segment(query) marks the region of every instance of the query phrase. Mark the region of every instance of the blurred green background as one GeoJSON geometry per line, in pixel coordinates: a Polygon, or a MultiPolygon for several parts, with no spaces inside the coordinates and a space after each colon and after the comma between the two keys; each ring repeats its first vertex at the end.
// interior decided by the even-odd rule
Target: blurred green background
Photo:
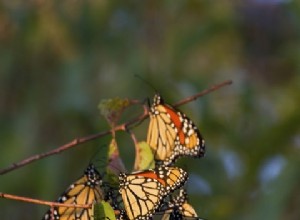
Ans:
{"type": "MultiPolygon", "coordinates": [[[[178,162],[191,173],[187,189],[190,193],[190,201],[203,219],[252,219],[300,219],[300,74],[300,2],[293,0],[255,0],[233,1],[192,0],[138,1],[54,1],[32,0],[28,1],[1,1],[0,9],[0,169],[29,156],[51,150],[72,140],[108,129],[107,123],[100,115],[97,106],[101,99],[118,97],[136,99],[152,98],[155,91],[133,76],[137,74],[156,87],[169,103],[173,103],[227,79],[233,80],[233,84],[199,99],[180,108],[196,122],[207,142],[207,155],[200,160],[183,159],[178,162]]],[[[60,154],[33,163],[27,166],[0,176],[0,192],[48,200],[55,200],[65,188],[79,176],[100,147],[108,144],[109,136],[79,146],[60,154]]],[[[40,219],[48,207],[0,199],[0,219],[40,219]]],[[[134,151],[133,144],[128,134],[121,132],[116,135],[128,169],[133,166],[131,158],[134,151]]],[[[139,127],[133,130],[139,140],[145,140],[148,120],[139,127]]],[[[122,122],[143,111],[139,105],[125,112],[122,122]]]]}

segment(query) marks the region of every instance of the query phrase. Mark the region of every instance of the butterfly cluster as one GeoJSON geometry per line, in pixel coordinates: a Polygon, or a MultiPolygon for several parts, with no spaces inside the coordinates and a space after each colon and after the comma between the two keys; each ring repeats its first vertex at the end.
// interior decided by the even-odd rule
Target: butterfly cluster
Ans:
{"type": "MultiPolygon", "coordinates": [[[[117,215],[117,219],[132,220],[149,220],[154,219],[154,216],[159,216],[161,220],[199,219],[195,210],[188,202],[187,194],[183,187],[186,183],[188,179],[188,173],[180,167],[173,166],[178,158],[186,156],[191,157],[203,157],[205,153],[205,142],[195,124],[183,113],[170,105],[166,104],[160,95],[156,94],[150,107],[149,113],[150,121],[147,136],[147,142],[151,149],[155,160],[155,168],[129,173],[121,172],[118,177],[119,181],[117,188],[107,187],[103,182],[102,177],[96,169],[94,165],[90,164],[81,177],[77,181],[70,185],[66,191],[58,198],[57,202],[68,204],[94,204],[100,201],[108,201],[116,211],[117,215]],[[173,192],[177,190],[177,194],[173,192]]],[[[85,208],[54,207],[47,211],[43,219],[84,220],[94,220],[94,210],[85,208]]]]}

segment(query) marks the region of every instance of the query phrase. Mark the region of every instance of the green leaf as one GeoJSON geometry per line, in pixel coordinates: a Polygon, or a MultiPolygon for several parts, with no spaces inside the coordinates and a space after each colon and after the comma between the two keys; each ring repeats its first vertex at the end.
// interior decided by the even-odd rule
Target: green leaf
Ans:
{"type": "Polygon", "coordinates": [[[136,170],[144,170],[154,168],[155,164],[154,161],[154,157],[151,149],[149,145],[149,144],[144,141],[143,142],[139,142],[138,145],[139,151],[137,156],[136,154],[135,169],[136,170]]]}
{"type": "Polygon", "coordinates": [[[97,220],[102,220],[107,219],[112,220],[116,220],[115,214],[113,209],[110,204],[104,201],[101,202],[94,205],[94,219],[97,220]]]}

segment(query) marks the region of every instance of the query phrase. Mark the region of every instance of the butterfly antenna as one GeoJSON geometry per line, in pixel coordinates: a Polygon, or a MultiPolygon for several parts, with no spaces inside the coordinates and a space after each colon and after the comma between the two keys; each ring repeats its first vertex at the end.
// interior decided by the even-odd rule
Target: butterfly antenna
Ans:
{"type": "Polygon", "coordinates": [[[158,93],[158,90],[150,83],[142,77],[140,75],[136,74],[134,74],[134,77],[138,78],[140,80],[146,84],[148,86],[156,92],[154,93],[158,93]]]}

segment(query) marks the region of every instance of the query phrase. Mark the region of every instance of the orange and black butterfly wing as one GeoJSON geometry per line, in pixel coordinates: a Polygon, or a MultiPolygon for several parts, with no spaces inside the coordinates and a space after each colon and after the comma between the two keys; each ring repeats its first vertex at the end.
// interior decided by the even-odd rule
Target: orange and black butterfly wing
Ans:
{"type": "Polygon", "coordinates": [[[157,174],[158,174],[159,178],[163,179],[166,183],[165,187],[167,192],[167,194],[169,194],[175,190],[179,188],[185,184],[188,178],[188,173],[182,169],[177,167],[160,166],[155,169],[157,174]]]}
{"type": "MultiPolygon", "coordinates": [[[[85,171],[84,175],[80,178],[74,183],[69,186],[68,188],[56,201],[60,203],[69,204],[92,204],[103,199],[104,198],[103,193],[100,187],[102,183],[101,177],[99,173],[91,163],[85,171]]],[[[76,208],[62,207],[54,207],[47,211],[43,218],[43,220],[59,219],[64,220],[78,219],[79,220],[93,220],[93,209],[76,208]]]]}
{"type": "Polygon", "coordinates": [[[140,220],[150,219],[152,215],[159,206],[163,198],[166,194],[165,188],[165,184],[164,180],[160,179],[157,175],[152,169],[147,171],[139,172],[131,174],[127,174],[121,173],[119,177],[120,183],[120,193],[122,197],[127,217],[131,220],[135,219],[140,220]]]}
{"type": "Polygon", "coordinates": [[[200,219],[197,214],[194,208],[188,203],[187,192],[183,189],[182,189],[178,192],[180,193],[169,202],[169,208],[172,208],[173,210],[171,214],[170,215],[170,220],[173,219],[173,220],[178,219],[200,219]]]}
{"type": "Polygon", "coordinates": [[[160,97],[155,96],[154,101],[149,114],[150,118],[150,122],[148,130],[147,138],[147,142],[151,147],[154,154],[156,160],[166,161],[175,156],[174,153],[175,141],[177,134],[171,118],[170,117],[164,106],[160,104],[160,97]]]}
{"type": "Polygon", "coordinates": [[[142,171],[130,174],[125,174],[121,173],[119,177],[120,183],[120,193],[122,197],[127,217],[131,220],[134,219],[143,219],[143,220],[151,218],[151,217],[160,205],[164,198],[171,192],[179,188],[187,181],[188,175],[185,171],[180,168],[174,167],[165,167],[161,166],[154,170],[150,170],[142,171]]]}

